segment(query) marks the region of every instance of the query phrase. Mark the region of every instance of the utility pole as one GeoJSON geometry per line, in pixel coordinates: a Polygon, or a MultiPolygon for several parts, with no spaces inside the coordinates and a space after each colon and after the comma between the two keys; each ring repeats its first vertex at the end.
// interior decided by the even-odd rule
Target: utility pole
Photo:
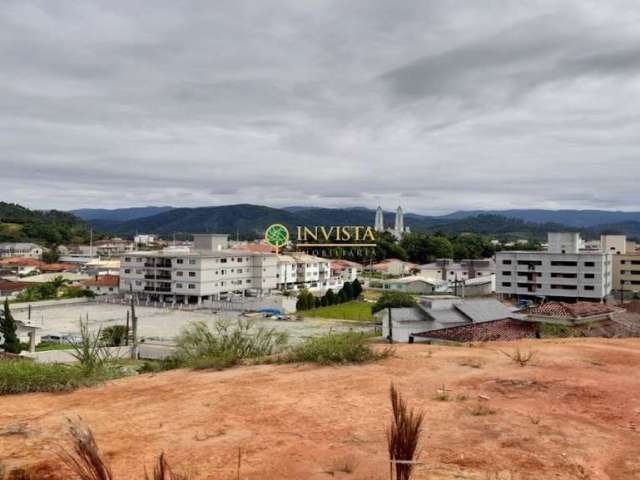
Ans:
{"type": "Polygon", "coordinates": [[[137,329],[137,318],[135,312],[135,305],[133,292],[131,284],[130,289],[131,297],[130,302],[131,314],[132,336],[132,340],[131,359],[137,360],[138,356],[138,352],[137,329]]]}
{"type": "Polygon", "coordinates": [[[127,346],[129,345],[130,325],[130,312],[131,311],[127,310],[126,321],[126,326],[125,345],[127,346]]]}
{"type": "Polygon", "coordinates": [[[393,334],[392,315],[392,308],[388,306],[388,318],[389,334],[388,339],[390,344],[393,344],[393,334]]]}

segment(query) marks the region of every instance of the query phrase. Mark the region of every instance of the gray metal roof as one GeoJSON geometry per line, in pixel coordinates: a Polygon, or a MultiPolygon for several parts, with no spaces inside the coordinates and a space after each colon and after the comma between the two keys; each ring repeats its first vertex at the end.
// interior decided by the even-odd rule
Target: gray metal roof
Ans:
{"type": "Polygon", "coordinates": [[[513,312],[500,302],[494,299],[472,299],[468,300],[463,300],[453,306],[467,316],[472,322],[476,323],[512,317],[514,316],[513,312]]]}

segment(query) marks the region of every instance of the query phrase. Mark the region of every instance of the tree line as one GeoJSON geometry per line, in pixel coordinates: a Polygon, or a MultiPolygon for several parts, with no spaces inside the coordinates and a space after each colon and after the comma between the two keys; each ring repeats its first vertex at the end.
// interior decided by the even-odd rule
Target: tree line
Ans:
{"type": "Polygon", "coordinates": [[[296,305],[298,311],[308,310],[321,307],[334,305],[358,299],[362,293],[363,289],[361,284],[357,278],[352,282],[345,282],[342,288],[336,294],[332,289],[328,289],[323,297],[316,297],[306,289],[300,291],[296,305]]]}

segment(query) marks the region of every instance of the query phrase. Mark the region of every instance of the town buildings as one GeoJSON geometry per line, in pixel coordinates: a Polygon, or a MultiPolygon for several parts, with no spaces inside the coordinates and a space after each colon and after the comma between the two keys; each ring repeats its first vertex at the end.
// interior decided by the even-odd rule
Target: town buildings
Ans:
{"type": "Polygon", "coordinates": [[[593,300],[602,300],[611,292],[613,283],[612,274],[613,270],[611,254],[600,251],[586,251],[580,249],[584,244],[578,233],[548,233],[548,246],[546,251],[504,251],[496,253],[496,292],[504,296],[514,297],[576,300],[580,299],[593,300]]]}
{"type": "Polygon", "coordinates": [[[494,259],[476,259],[463,260],[456,262],[452,259],[440,259],[432,263],[424,264],[419,266],[420,275],[427,278],[446,280],[452,282],[483,277],[489,277],[495,274],[496,271],[494,259]]]}
{"type": "Polygon", "coordinates": [[[4,242],[0,244],[0,258],[15,257],[25,257],[38,259],[43,255],[43,247],[33,243],[23,242],[4,242]]]}
{"type": "Polygon", "coordinates": [[[120,276],[120,291],[125,292],[132,291],[153,300],[184,303],[201,303],[237,295],[255,295],[260,296],[273,290],[295,290],[303,288],[335,288],[342,285],[342,279],[332,276],[330,260],[317,257],[301,252],[291,252],[279,255],[269,252],[230,248],[227,235],[207,234],[196,234],[194,240],[193,247],[167,248],[156,251],[142,251],[127,253],[121,257],[120,276]]]}
{"type": "Polygon", "coordinates": [[[622,235],[603,235],[601,238],[601,243],[603,250],[611,252],[613,260],[613,289],[617,292],[627,292],[640,293],[640,253],[635,242],[627,241],[626,237],[622,235]]]}

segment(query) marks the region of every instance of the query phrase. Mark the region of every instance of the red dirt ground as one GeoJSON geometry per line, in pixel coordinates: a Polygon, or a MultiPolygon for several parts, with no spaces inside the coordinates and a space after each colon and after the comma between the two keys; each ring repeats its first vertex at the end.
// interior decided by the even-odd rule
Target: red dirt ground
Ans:
{"type": "Polygon", "coordinates": [[[92,428],[118,479],[142,479],[145,462],[150,467],[155,455],[164,450],[173,466],[192,475],[192,479],[237,479],[238,448],[242,453],[240,479],[389,479],[384,430],[390,415],[388,388],[394,381],[411,405],[425,410],[425,431],[416,479],[640,479],[640,339],[608,340],[594,338],[493,343],[463,347],[399,345],[394,357],[364,366],[322,367],[310,365],[269,365],[242,367],[220,372],[192,372],[182,370],[119,380],[103,386],[64,394],[37,394],[0,397],[0,463],[9,468],[28,465],[60,472],[59,478],[71,478],[61,470],[57,457],[61,444],[68,448],[65,417],[81,418],[92,428]],[[516,347],[537,352],[530,364],[521,368],[500,351],[512,352],[516,347]],[[433,397],[443,383],[452,400],[440,402],[433,397]],[[496,413],[477,417],[470,413],[481,403],[496,413]]]}

